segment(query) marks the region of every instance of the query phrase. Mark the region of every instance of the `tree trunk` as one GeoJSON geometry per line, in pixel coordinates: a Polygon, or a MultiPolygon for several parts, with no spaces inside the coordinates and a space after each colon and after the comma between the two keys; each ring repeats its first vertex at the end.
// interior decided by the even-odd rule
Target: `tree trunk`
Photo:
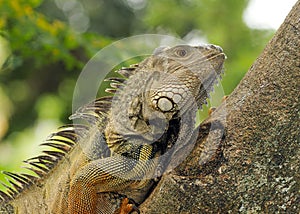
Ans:
{"type": "Polygon", "coordinates": [[[163,176],[161,180],[150,196],[141,206],[141,213],[220,213],[231,212],[254,213],[258,212],[271,213],[300,213],[300,92],[300,1],[298,1],[278,31],[236,89],[216,111],[202,124],[196,145],[186,160],[173,170],[163,176]]]}

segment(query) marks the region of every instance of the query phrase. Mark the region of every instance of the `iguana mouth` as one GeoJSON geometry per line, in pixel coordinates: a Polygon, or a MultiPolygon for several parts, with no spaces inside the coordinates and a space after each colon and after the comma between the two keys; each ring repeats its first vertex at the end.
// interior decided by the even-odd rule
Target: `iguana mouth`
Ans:
{"type": "Polygon", "coordinates": [[[225,54],[224,53],[214,54],[213,53],[211,54],[207,56],[206,55],[206,60],[210,61],[216,58],[220,57],[224,60],[227,58],[225,54]]]}

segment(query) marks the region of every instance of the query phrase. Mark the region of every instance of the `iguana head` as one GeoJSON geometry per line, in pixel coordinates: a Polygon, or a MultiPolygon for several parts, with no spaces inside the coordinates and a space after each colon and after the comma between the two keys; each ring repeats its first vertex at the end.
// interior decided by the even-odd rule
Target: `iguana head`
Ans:
{"type": "Polygon", "coordinates": [[[159,73],[159,78],[151,87],[150,98],[152,106],[156,109],[162,112],[172,112],[177,111],[181,108],[186,105],[188,100],[193,99],[197,103],[198,107],[203,104],[217,79],[221,75],[223,68],[223,64],[226,57],[222,50],[219,46],[211,45],[194,46],[184,45],[180,45],[173,47],[164,47],[158,48],[154,51],[153,55],[140,64],[141,70],[150,71],[159,73]]]}

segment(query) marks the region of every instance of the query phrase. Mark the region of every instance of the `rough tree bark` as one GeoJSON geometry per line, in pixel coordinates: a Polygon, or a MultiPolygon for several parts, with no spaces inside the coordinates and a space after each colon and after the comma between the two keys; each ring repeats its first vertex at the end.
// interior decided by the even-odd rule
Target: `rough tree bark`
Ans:
{"type": "Polygon", "coordinates": [[[300,84],[300,1],[298,1],[278,31],[236,89],[202,126],[196,145],[186,160],[173,170],[164,176],[147,200],[141,206],[141,212],[149,214],[154,213],[235,213],[239,212],[246,213],[262,212],[267,213],[300,213],[300,84]],[[214,136],[221,133],[222,123],[226,129],[222,140],[214,141],[214,136]],[[212,131],[212,137],[207,137],[206,132],[210,126],[212,131]],[[203,162],[203,150],[210,156],[203,162]]]}

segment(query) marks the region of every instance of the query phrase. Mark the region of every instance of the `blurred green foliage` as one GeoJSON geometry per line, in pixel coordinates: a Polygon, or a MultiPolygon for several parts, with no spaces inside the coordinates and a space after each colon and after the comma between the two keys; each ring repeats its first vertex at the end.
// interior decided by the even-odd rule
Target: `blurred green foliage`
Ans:
{"type": "Polygon", "coordinates": [[[117,39],[137,34],[148,33],[157,33],[168,34],[183,38],[188,41],[204,41],[222,46],[227,56],[225,75],[222,82],[223,88],[226,94],[231,93],[274,32],[251,29],[246,26],[242,18],[243,12],[248,2],[247,0],[164,0],[88,0],[84,1],[74,0],[50,0],[46,1],[38,0],[0,0],[0,65],[4,64],[0,72],[0,169],[12,170],[24,157],[28,157],[36,152],[34,148],[57,126],[66,122],[72,110],[71,108],[74,85],[85,63],[99,50],[117,39]]]}

